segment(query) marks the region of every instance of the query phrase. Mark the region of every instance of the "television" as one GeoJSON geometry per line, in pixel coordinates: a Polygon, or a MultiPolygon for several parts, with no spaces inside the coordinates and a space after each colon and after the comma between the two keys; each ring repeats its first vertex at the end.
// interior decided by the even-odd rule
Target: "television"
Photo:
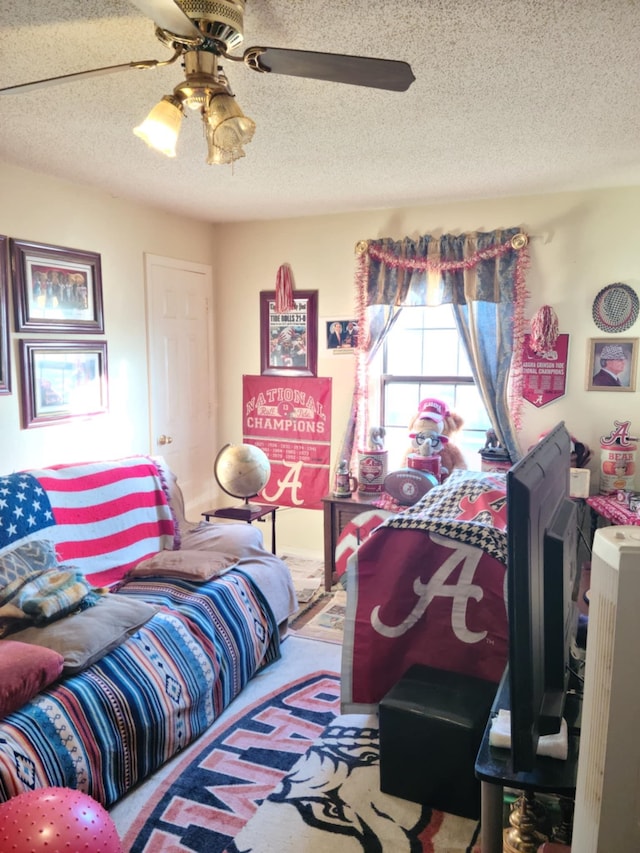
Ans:
{"type": "Polygon", "coordinates": [[[579,586],[577,551],[577,509],[569,495],[571,438],[561,421],[507,472],[507,577],[509,636],[508,678],[511,721],[511,758],[513,772],[533,770],[539,736],[560,732],[569,682],[571,650],[577,632],[578,620],[577,594],[579,586]]]}

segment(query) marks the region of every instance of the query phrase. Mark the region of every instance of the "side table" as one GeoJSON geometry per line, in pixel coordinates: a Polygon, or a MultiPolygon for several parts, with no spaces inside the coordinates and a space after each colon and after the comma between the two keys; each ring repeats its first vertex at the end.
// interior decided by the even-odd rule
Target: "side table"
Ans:
{"type": "Polygon", "coordinates": [[[330,494],[323,497],[324,511],[324,570],[325,591],[331,591],[336,570],[335,553],[339,537],[345,526],[361,512],[379,509],[372,501],[380,498],[380,495],[366,493],[361,496],[357,491],[352,496],[344,498],[334,496],[330,494]]]}
{"type": "Polygon", "coordinates": [[[593,522],[592,526],[594,530],[597,525],[597,517],[599,516],[609,523],[616,525],[631,525],[640,526],[640,514],[632,511],[624,504],[619,502],[615,496],[602,495],[587,497],[586,502],[592,513],[593,522]]]}
{"type": "Polygon", "coordinates": [[[276,511],[280,508],[276,505],[250,504],[209,510],[202,513],[202,516],[208,521],[212,518],[222,518],[245,521],[250,524],[254,521],[259,521],[264,522],[267,516],[271,515],[272,529],[272,553],[276,555],[276,511]]]}
{"type": "Polygon", "coordinates": [[[496,696],[475,763],[475,772],[481,783],[481,853],[503,853],[503,787],[514,788],[532,796],[534,792],[557,794],[571,800],[575,797],[579,744],[579,731],[577,727],[580,716],[581,698],[572,694],[567,697],[567,707],[565,713],[569,730],[568,757],[564,760],[537,756],[534,768],[531,772],[514,772],[510,765],[510,750],[490,746],[491,719],[500,709],[509,709],[509,692],[508,669],[504,675],[498,687],[496,696]]]}

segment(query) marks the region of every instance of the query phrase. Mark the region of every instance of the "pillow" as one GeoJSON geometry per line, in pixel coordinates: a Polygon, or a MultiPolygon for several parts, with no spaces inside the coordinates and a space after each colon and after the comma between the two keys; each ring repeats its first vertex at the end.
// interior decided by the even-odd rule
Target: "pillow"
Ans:
{"type": "Polygon", "coordinates": [[[18,709],[56,679],[63,671],[64,658],[57,652],[49,649],[11,640],[0,640],[0,719],[18,709]]]}
{"type": "Polygon", "coordinates": [[[39,573],[57,566],[57,560],[54,543],[49,540],[33,540],[4,552],[0,557],[0,589],[17,580],[26,578],[35,573],[39,573]]]}
{"type": "Polygon", "coordinates": [[[221,574],[236,565],[238,561],[237,557],[213,551],[187,550],[181,550],[175,551],[165,550],[137,564],[129,573],[127,578],[156,576],[182,579],[197,582],[206,582],[221,574]]]}
{"type": "Polygon", "coordinates": [[[154,605],[127,597],[107,593],[95,605],[86,610],[74,613],[46,626],[28,628],[12,635],[12,640],[42,646],[57,652],[64,658],[64,674],[69,675],[79,672],[94,663],[122,643],[155,614],[159,608],[154,605]]]}

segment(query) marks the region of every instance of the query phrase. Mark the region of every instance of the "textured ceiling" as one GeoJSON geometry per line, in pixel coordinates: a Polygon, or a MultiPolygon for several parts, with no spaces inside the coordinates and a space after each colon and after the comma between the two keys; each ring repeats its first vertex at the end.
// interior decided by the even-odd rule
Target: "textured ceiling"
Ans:
{"type": "MultiPolygon", "coordinates": [[[[133,199],[213,222],[253,220],[593,188],[640,185],[640,3],[636,0],[357,0],[247,0],[244,48],[254,44],[399,59],[409,62],[417,79],[405,94],[253,72],[240,63],[223,64],[243,111],[255,120],[258,128],[244,158],[232,166],[206,166],[201,122],[196,113],[184,121],[175,160],[152,151],[131,133],[152,106],[183,78],[179,64],[147,71],[131,70],[0,98],[0,158],[10,163],[104,189],[114,196],[133,199]]],[[[172,52],[155,38],[153,23],[126,0],[48,0],[44,3],[0,0],[0,87],[133,60],[168,59],[172,52]]]]}

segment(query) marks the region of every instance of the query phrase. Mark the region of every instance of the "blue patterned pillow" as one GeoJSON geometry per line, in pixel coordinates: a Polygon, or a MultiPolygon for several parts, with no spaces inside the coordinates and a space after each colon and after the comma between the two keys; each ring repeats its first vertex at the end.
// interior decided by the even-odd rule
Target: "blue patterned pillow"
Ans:
{"type": "Polygon", "coordinates": [[[58,563],[55,550],[55,544],[49,540],[32,540],[13,549],[5,552],[0,557],[0,590],[17,581],[26,579],[30,576],[56,567],[58,563]]]}

